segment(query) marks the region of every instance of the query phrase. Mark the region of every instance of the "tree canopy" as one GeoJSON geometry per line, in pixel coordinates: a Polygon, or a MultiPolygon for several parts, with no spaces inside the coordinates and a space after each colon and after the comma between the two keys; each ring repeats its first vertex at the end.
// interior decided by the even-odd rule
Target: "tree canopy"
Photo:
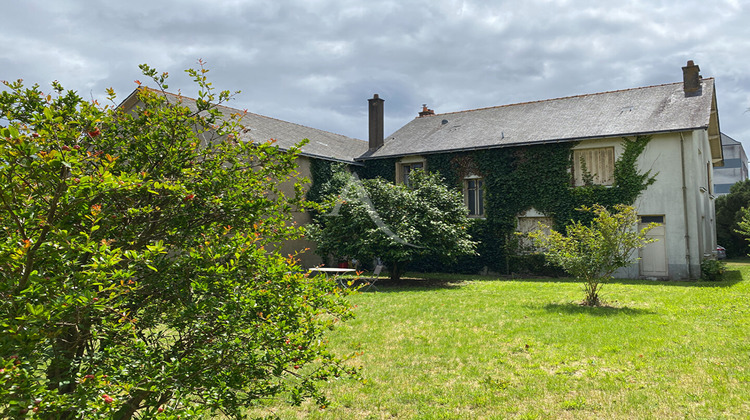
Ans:
{"type": "Polygon", "coordinates": [[[736,183],[730,187],[730,193],[718,197],[715,202],[717,238],[718,244],[724,246],[728,257],[733,257],[746,256],[750,251],[750,246],[743,235],[738,232],[743,215],[742,208],[750,208],[750,180],[745,180],[736,183]]]}
{"type": "Polygon", "coordinates": [[[281,150],[271,142],[259,144],[238,142],[240,115],[229,115],[218,107],[233,96],[229,91],[215,92],[202,65],[189,71],[198,88],[195,102],[165,93],[167,76],[143,65],[143,73],[155,83],[156,89],[138,88],[136,107],[128,110],[114,106],[115,94],[110,89],[108,106],[87,100],[55,83],[50,95],[20,82],[6,82],[0,101],[0,415],[15,418],[32,412],[43,418],[82,418],[183,417],[219,411],[232,418],[242,418],[242,408],[260,399],[284,394],[295,403],[309,396],[324,404],[316,382],[352,371],[326,350],[322,335],[338,321],[351,316],[349,304],[330,282],[300,274],[293,257],[278,255],[277,244],[299,234],[289,214],[301,201],[301,187],[289,197],[278,188],[282,182],[298,184],[295,160],[299,149],[281,150]]]}
{"type": "Polygon", "coordinates": [[[411,174],[409,186],[390,183],[380,178],[360,180],[341,170],[328,182],[326,203],[330,206],[328,212],[318,215],[309,235],[317,242],[317,252],[324,257],[330,255],[367,261],[379,258],[385,262],[392,280],[398,281],[411,260],[419,256],[438,256],[447,259],[473,253],[476,245],[467,232],[469,218],[460,193],[445,186],[437,174],[417,170],[411,174]]]}

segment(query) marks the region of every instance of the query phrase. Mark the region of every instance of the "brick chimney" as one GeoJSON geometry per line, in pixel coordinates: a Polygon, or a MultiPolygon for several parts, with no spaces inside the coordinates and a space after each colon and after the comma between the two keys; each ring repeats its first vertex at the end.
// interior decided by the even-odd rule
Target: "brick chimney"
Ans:
{"type": "Polygon", "coordinates": [[[434,110],[430,109],[428,109],[426,104],[423,104],[423,108],[421,112],[419,112],[419,116],[417,117],[422,117],[435,115],[435,114],[434,110]]]}
{"type": "Polygon", "coordinates": [[[384,143],[384,99],[379,98],[378,94],[374,94],[373,98],[368,99],[369,107],[369,150],[374,151],[380,148],[384,143]]]}
{"type": "Polygon", "coordinates": [[[700,70],[699,66],[694,64],[693,60],[689,60],[686,66],[682,67],[683,73],[683,83],[684,91],[686,96],[693,96],[701,94],[701,79],[700,70]]]}

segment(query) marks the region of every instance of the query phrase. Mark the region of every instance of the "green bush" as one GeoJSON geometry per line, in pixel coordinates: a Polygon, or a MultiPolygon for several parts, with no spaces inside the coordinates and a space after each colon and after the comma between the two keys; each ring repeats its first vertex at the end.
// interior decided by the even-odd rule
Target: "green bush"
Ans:
{"type": "Polygon", "coordinates": [[[475,254],[476,244],[467,232],[470,222],[460,193],[445,186],[438,174],[416,171],[409,175],[410,186],[391,183],[381,178],[369,179],[361,181],[347,173],[339,172],[331,179],[338,184],[322,188],[329,193],[324,200],[331,208],[329,212],[316,217],[314,224],[308,226],[308,236],[317,243],[317,253],[324,257],[328,255],[343,256],[361,261],[370,261],[374,258],[381,258],[388,269],[391,280],[398,281],[408,265],[418,259],[433,258],[433,262],[425,265],[436,266],[435,260],[440,261],[440,265],[453,263],[458,257],[475,254]]]}
{"type": "Polygon", "coordinates": [[[567,226],[565,235],[552,229],[548,232],[540,228],[527,234],[542,251],[548,261],[558,265],[571,275],[584,282],[586,295],[582,304],[588,306],[600,306],[599,292],[603,283],[611,279],[614,272],[618,269],[632,264],[634,251],[653,241],[646,236],[648,230],[658,225],[653,223],[639,231],[632,228],[637,223],[637,216],[634,206],[615,205],[613,212],[600,205],[595,205],[591,207],[580,207],[581,211],[593,213],[594,218],[590,225],[575,222],[567,226]]]}
{"type": "Polygon", "coordinates": [[[726,269],[726,264],[721,261],[713,259],[704,259],[701,264],[701,280],[708,281],[718,281],[722,280],[726,269]]]}
{"type": "MultiPolygon", "coordinates": [[[[221,105],[232,97],[230,91],[214,92],[202,66],[187,72],[197,83],[197,101],[165,94],[167,76],[143,65],[142,70],[157,88],[137,90],[138,105],[130,109],[97,105],[53,82],[54,93],[46,94],[37,86],[25,87],[21,81],[0,83],[0,418],[86,419],[177,418],[241,418],[246,406],[282,395],[295,404],[310,396],[319,406],[327,404],[318,383],[356,371],[327,350],[323,336],[339,321],[352,317],[351,305],[334,283],[301,274],[294,260],[277,252],[277,244],[300,237],[301,231],[293,225],[291,210],[302,205],[302,187],[297,170],[298,146],[284,151],[272,143],[236,142],[242,132],[238,115],[229,115],[221,105]],[[293,194],[282,194],[281,183],[295,187],[293,194]]],[[[116,105],[114,92],[109,91],[109,101],[116,105]]]]}

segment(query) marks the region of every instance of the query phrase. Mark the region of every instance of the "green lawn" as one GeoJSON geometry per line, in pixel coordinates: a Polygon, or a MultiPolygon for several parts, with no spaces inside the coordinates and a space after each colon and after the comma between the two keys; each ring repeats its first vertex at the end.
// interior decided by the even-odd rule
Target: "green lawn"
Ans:
{"type": "Polygon", "coordinates": [[[333,404],[324,411],[310,404],[295,408],[274,405],[253,413],[260,415],[276,414],[282,418],[341,419],[505,419],[675,419],[750,418],[750,280],[750,263],[731,263],[726,280],[718,283],[690,282],[618,281],[605,285],[603,297],[611,307],[589,308],[576,305],[584,297],[580,284],[567,279],[503,280],[453,277],[448,283],[418,281],[416,287],[380,287],[377,292],[355,294],[356,318],[330,334],[330,347],[340,352],[362,351],[354,363],[361,365],[365,383],[342,379],[325,386],[333,404]]]}

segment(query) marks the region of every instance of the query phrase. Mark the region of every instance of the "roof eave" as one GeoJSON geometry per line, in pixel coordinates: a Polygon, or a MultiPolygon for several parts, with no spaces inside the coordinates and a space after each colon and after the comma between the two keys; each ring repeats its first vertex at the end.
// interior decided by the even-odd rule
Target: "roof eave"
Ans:
{"type": "Polygon", "coordinates": [[[349,165],[364,166],[364,164],[357,161],[338,158],[320,155],[310,153],[300,152],[299,155],[302,156],[323,160],[337,162],[344,163],[349,165]]]}
{"type": "Polygon", "coordinates": [[[448,149],[436,151],[426,151],[394,154],[382,156],[361,156],[354,159],[359,162],[382,159],[395,158],[418,155],[427,155],[462,152],[478,150],[483,150],[536,145],[573,142],[598,139],[608,139],[622,137],[629,137],[643,135],[651,135],[672,133],[687,132],[697,130],[707,130],[706,126],[699,127],[641,132],[626,133],[610,135],[581,137],[532,141],[527,142],[478,146],[448,149]]]}

